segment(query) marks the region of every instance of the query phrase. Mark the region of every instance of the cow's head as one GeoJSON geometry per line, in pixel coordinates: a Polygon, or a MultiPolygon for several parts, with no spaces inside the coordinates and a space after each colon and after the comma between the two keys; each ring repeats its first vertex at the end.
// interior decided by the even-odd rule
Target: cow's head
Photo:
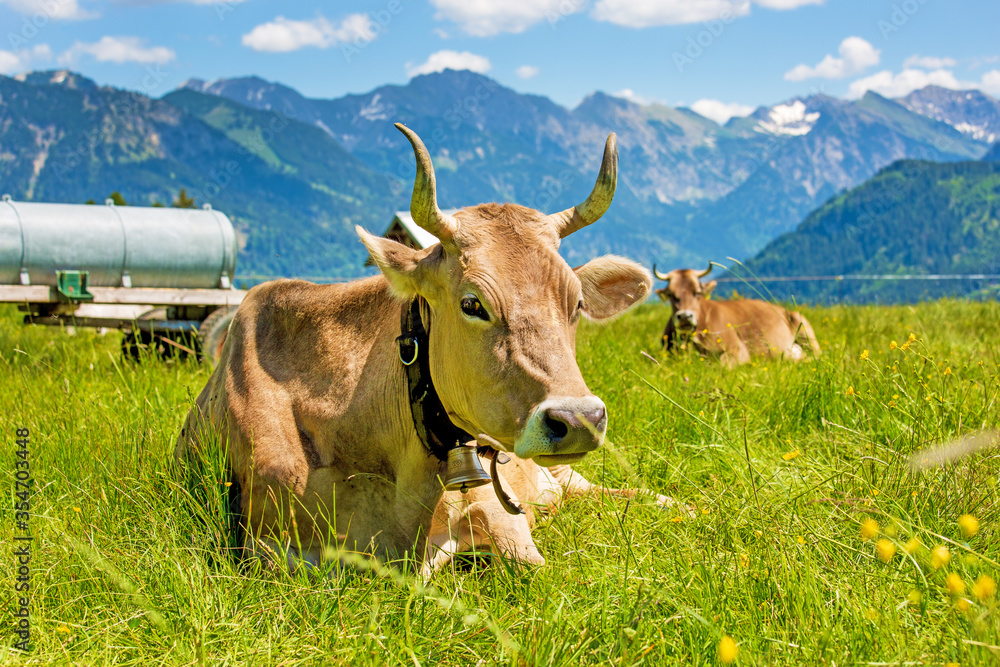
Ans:
{"type": "Polygon", "coordinates": [[[665,274],[658,272],[654,264],[653,271],[656,278],[667,281],[667,287],[655,290],[660,299],[672,306],[672,316],[677,331],[687,333],[695,331],[703,320],[702,313],[702,300],[707,299],[716,285],[715,280],[704,284],[701,279],[706,277],[713,270],[710,262],[708,268],[701,272],[690,269],[677,269],[665,274]]]}
{"type": "Polygon", "coordinates": [[[571,462],[602,445],[607,423],[605,404],[588,390],[575,360],[575,331],[582,314],[597,320],[609,318],[647,297],[653,282],[647,270],[628,260],[608,255],[571,269],[558,253],[561,238],[600,219],[611,203],[616,184],[617,156],[614,133],[609,136],[596,186],[584,203],[551,216],[514,204],[485,204],[460,210],[452,217],[438,209],[433,162],[416,133],[397,123],[412,145],[418,164],[410,211],[415,222],[438,238],[441,242],[421,251],[357,230],[372,256],[396,293],[408,299],[419,294],[429,306],[430,365],[433,381],[452,421],[469,433],[491,435],[504,449],[547,466],[571,462]]]}

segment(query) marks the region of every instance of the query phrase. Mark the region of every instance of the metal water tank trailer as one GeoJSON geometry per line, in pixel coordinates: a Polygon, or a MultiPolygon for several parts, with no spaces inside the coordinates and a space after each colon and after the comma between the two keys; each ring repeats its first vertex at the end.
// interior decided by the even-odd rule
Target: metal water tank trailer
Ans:
{"type": "Polygon", "coordinates": [[[226,215],[216,210],[102,205],[86,205],[16,202],[5,197],[0,204],[0,285],[56,285],[57,271],[89,271],[89,287],[229,288],[235,271],[237,244],[234,228],[226,215]]]}

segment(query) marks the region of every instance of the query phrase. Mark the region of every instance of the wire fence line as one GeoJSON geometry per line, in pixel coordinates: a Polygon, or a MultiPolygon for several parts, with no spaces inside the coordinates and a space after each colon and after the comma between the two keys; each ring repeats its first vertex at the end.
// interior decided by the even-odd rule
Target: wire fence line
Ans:
{"type": "MultiPolygon", "coordinates": [[[[1000,280],[1000,274],[847,274],[840,275],[788,276],[763,276],[721,277],[714,280],[719,283],[740,282],[772,282],[825,281],[855,280],[859,281],[872,280],[928,280],[933,281],[956,280],[1000,280]]],[[[304,280],[322,283],[333,283],[348,282],[361,277],[301,276],[263,275],[240,275],[234,280],[255,283],[286,278],[304,280]]]]}
{"type": "Polygon", "coordinates": [[[1000,280],[1000,274],[869,274],[844,274],[842,275],[810,276],[761,276],[721,277],[714,280],[719,283],[776,282],[841,281],[848,280],[865,281],[888,280],[926,280],[935,281],[958,280],[1000,280]]]}

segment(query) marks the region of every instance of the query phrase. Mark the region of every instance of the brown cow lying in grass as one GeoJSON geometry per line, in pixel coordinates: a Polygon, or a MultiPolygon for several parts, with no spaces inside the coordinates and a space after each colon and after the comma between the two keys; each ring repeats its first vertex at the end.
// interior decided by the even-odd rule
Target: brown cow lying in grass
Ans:
{"type": "Polygon", "coordinates": [[[689,338],[694,347],[703,354],[719,357],[728,367],[748,363],[752,356],[780,357],[798,361],[804,358],[803,346],[810,348],[815,355],[820,355],[820,347],[810,324],[801,314],[761,300],[709,301],[709,295],[716,285],[715,280],[706,284],[700,281],[711,272],[712,264],[702,273],[691,269],[677,269],[665,274],[657,272],[654,264],[654,274],[658,279],[667,281],[667,287],[655,290],[660,299],[671,305],[672,313],[663,335],[663,345],[668,350],[673,349],[679,337],[689,338]]]}
{"type": "Polygon", "coordinates": [[[431,155],[414,131],[397,124],[413,148],[417,166],[411,206],[414,221],[441,241],[421,251],[357,230],[382,274],[340,285],[318,285],[289,279],[266,283],[250,290],[234,317],[217,367],[199,396],[179,434],[174,455],[183,466],[204,459],[207,447],[224,450],[231,482],[231,508],[245,530],[244,546],[260,555],[285,554],[291,567],[301,562],[317,566],[339,550],[374,555],[383,560],[419,561],[447,479],[449,453],[479,434],[488,434],[493,448],[551,468],[574,463],[603,444],[608,421],[606,406],[586,385],[575,358],[575,334],[581,317],[603,321],[646,299],[653,284],[648,271],[629,260],[608,255],[572,269],[557,251],[563,238],[597,221],[611,204],[617,181],[617,150],[613,133],[607,140],[597,181],[586,201],[550,215],[512,204],[482,204],[448,215],[438,207],[431,155]]]}
{"type": "MultiPolygon", "coordinates": [[[[647,495],[662,507],[675,506],[674,500],[666,496],[632,489],[614,489],[593,485],[568,465],[543,467],[530,460],[509,456],[510,462],[499,467],[501,484],[508,496],[524,510],[524,514],[512,515],[505,510],[492,485],[479,486],[463,494],[457,491],[447,492],[437,506],[425,552],[423,574],[427,576],[447,565],[457,555],[471,552],[496,554],[529,565],[543,565],[545,560],[534,543],[531,532],[539,512],[548,513],[558,508],[565,497],[604,493],[621,497],[633,498],[639,495],[647,495]]],[[[688,514],[688,507],[676,505],[682,513],[688,514]]],[[[482,464],[486,469],[491,462],[481,457],[482,464]]]]}

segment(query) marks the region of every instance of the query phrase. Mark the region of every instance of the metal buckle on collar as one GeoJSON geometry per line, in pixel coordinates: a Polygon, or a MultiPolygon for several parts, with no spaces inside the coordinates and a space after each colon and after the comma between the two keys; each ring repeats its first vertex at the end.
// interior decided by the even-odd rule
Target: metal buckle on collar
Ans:
{"type": "Polygon", "coordinates": [[[419,354],[419,343],[415,338],[409,337],[399,339],[399,349],[398,351],[399,357],[404,366],[409,366],[416,362],[419,354]],[[413,349],[413,353],[412,357],[408,362],[403,356],[403,347],[412,341],[413,349]]]}

